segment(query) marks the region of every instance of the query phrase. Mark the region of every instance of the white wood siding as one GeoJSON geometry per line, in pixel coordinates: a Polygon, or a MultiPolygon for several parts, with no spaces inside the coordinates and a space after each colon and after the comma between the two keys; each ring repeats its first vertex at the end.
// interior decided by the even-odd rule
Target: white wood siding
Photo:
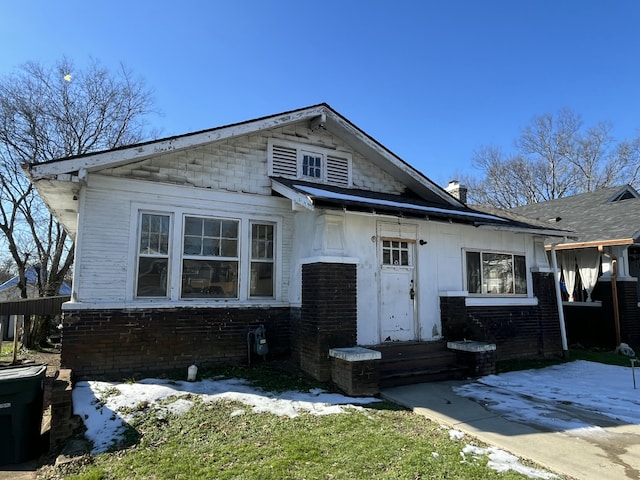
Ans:
{"type": "MultiPolygon", "coordinates": [[[[504,252],[522,253],[526,255],[529,281],[529,296],[533,295],[530,270],[534,265],[534,249],[532,236],[496,230],[481,230],[471,226],[407,219],[399,221],[417,232],[414,259],[416,279],[415,286],[417,293],[417,315],[420,338],[426,340],[439,338],[442,334],[440,319],[439,297],[446,292],[460,292],[466,290],[464,269],[464,248],[481,248],[504,252]],[[427,242],[420,246],[420,240],[427,242]]],[[[379,257],[378,222],[399,224],[396,218],[343,213],[344,227],[344,249],[338,256],[357,259],[357,312],[358,318],[357,339],[360,346],[379,343],[379,257]]],[[[323,255],[315,238],[316,217],[323,212],[297,212],[295,222],[295,244],[293,248],[291,298],[292,304],[301,304],[301,264],[307,259],[321,259],[323,255]]],[[[502,305],[510,299],[501,298],[502,305]]],[[[325,261],[332,261],[332,257],[328,256],[325,261]]],[[[486,299],[490,302],[496,299],[486,299]]]]}
{"type": "MultiPolygon", "coordinates": [[[[210,190],[164,185],[161,191],[153,183],[127,179],[119,179],[93,175],[85,191],[82,234],[79,240],[77,263],[80,269],[76,275],[77,283],[74,287],[78,302],[135,306],[142,306],[146,300],[133,300],[136,264],[138,210],[174,213],[174,221],[181,222],[183,213],[216,216],[273,221],[278,222],[277,241],[278,297],[275,302],[288,302],[289,279],[293,224],[293,215],[289,200],[269,196],[265,197],[254,195],[216,192],[210,190]]],[[[181,238],[174,238],[173,242],[181,242],[181,238]]],[[[193,306],[196,302],[182,302],[193,306]]]]}
{"type": "Polygon", "coordinates": [[[125,178],[133,178],[149,181],[184,185],[228,191],[270,195],[270,181],[268,177],[267,152],[268,138],[275,138],[302,145],[308,145],[320,147],[335,151],[338,158],[343,151],[352,155],[352,182],[354,188],[391,193],[402,193],[406,187],[390,175],[369,161],[361,154],[353,150],[338,138],[325,131],[315,133],[301,125],[296,127],[291,126],[233,139],[221,141],[186,151],[167,153],[150,159],[127,165],[102,171],[101,174],[125,178]]]}
{"type": "Polygon", "coordinates": [[[127,272],[130,268],[128,250],[130,234],[130,207],[127,198],[132,192],[93,190],[85,194],[84,205],[86,214],[84,224],[80,226],[82,230],[81,245],[78,245],[78,255],[75,263],[81,269],[76,274],[74,288],[79,300],[88,299],[94,301],[123,300],[126,296],[125,283],[127,272]]]}

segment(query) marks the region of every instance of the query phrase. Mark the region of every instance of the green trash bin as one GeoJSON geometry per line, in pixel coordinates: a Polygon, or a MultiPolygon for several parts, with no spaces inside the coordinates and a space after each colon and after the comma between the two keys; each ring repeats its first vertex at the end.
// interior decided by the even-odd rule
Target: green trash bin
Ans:
{"type": "Polygon", "coordinates": [[[41,430],[44,390],[44,381],[46,373],[46,365],[37,364],[33,365],[4,367],[0,369],[0,465],[19,463],[38,457],[42,451],[41,430]]]}

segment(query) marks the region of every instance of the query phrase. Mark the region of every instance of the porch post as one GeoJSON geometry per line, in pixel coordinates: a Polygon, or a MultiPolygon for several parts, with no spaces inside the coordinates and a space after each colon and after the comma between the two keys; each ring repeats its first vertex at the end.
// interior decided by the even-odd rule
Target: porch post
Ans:
{"type": "Polygon", "coordinates": [[[557,263],[557,254],[556,249],[557,243],[552,243],[551,248],[552,266],[553,266],[555,290],[560,325],[563,356],[564,358],[568,358],[568,348],[565,321],[560,288],[560,275],[557,263]]]}

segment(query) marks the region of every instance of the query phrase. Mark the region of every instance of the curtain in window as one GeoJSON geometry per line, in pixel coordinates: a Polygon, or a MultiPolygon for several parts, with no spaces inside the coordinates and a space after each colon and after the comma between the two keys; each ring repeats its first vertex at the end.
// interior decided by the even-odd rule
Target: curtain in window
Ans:
{"type": "Polygon", "coordinates": [[[591,295],[597,281],[600,263],[600,254],[597,249],[593,248],[594,249],[584,249],[576,252],[576,259],[580,275],[583,285],[587,292],[588,297],[586,302],[592,302],[591,295]]]}
{"type": "Polygon", "coordinates": [[[566,288],[569,295],[569,302],[574,302],[574,294],[576,274],[575,264],[576,266],[575,253],[572,251],[564,251],[560,253],[560,259],[562,271],[566,288]]]}

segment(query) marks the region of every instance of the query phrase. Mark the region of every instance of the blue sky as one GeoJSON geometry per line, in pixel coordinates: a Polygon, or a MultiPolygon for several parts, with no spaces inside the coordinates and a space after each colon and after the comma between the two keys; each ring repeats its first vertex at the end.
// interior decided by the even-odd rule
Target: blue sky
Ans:
{"type": "Polygon", "coordinates": [[[603,120],[612,122],[616,139],[635,137],[640,131],[640,4],[634,0],[459,0],[387,1],[325,0],[321,2],[264,0],[195,1],[5,0],[0,3],[0,77],[28,60],[51,64],[65,55],[80,66],[93,57],[111,69],[121,62],[135,71],[155,93],[156,106],[164,115],[151,119],[165,136],[191,132],[325,102],[440,185],[470,170],[473,152],[484,145],[494,145],[510,151],[515,138],[532,117],[567,107],[582,115],[587,126],[603,120]]]}

